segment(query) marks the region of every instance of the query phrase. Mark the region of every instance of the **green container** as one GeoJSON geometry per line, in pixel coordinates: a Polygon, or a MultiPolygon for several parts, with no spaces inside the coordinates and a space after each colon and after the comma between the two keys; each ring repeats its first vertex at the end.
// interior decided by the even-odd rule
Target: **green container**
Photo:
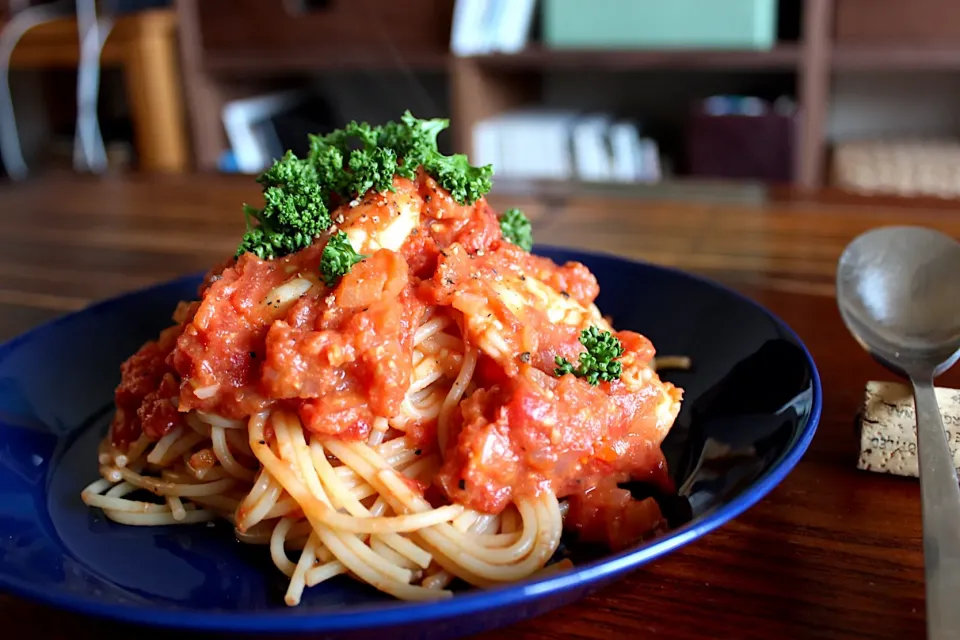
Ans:
{"type": "Polygon", "coordinates": [[[769,49],[775,44],[777,24],[777,0],[542,0],[543,24],[543,39],[546,46],[552,48],[627,49],[668,49],[685,48],[714,49],[769,49]]]}

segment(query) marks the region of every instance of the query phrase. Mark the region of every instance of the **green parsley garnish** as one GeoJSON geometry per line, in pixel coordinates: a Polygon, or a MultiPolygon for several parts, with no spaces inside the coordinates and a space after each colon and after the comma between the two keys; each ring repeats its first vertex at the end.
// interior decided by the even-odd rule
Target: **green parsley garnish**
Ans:
{"type": "Polygon", "coordinates": [[[470,165],[466,155],[460,154],[448,156],[441,154],[438,149],[437,136],[450,125],[448,119],[419,120],[406,110],[399,123],[389,122],[380,129],[379,145],[393,150],[402,163],[401,169],[396,173],[404,177],[413,178],[417,167],[421,166],[460,204],[471,205],[492,189],[492,165],[477,167],[470,165]]]}
{"type": "Polygon", "coordinates": [[[338,197],[341,202],[348,202],[372,189],[381,192],[393,189],[392,183],[394,175],[398,172],[398,159],[394,149],[378,146],[380,130],[365,123],[351,122],[343,128],[324,136],[311,135],[308,161],[315,166],[321,182],[330,193],[338,197]]]}
{"type": "Polygon", "coordinates": [[[472,167],[463,153],[445,157],[438,149],[437,136],[450,125],[447,119],[417,119],[407,110],[398,122],[393,121],[380,126],[352,122],[342,129],[325,136],[311,136],[309,161],[316,166],[321,182],[329,186],[331,191],[347,202],[371,189],[381,192],[393,189],[392,182],[394,175],[413,180],[420,165],[460,204],[471,205],[492,188],[492,166],[472,167]]]}
{"type": "Polygon", "coordinates": [[[560,376],[571,373],[580,378],[584,378],[592,385],[597,385],[602,381],[612,381],[620,378],[622,371],[622,364],[617,359],[623,355],[624,349],[619,339],[610,332],[598,330],[594,325],[581,332],[579,340],[586,350],[580,353],[578,367],[574,365],[561,356],[556,356],[555,362],[558,366],[555,370],[555,375],[560,376]]]}
{"type": "Polygon", "coordinates": [[[499,218],[499,222],[503,237],[510,242],[526,251],[530,251],[533,245],[532,232],[531,223],[521,210],[516,208],[512,208],[505,211],[499,218]]]}
{"type": "Polygon", "coordinates": [[[362,260],[366,257],[356,252],[350,243],[346,233],[338,230],[329,240],[324,248],[321,259],[320,270],[324,280],[328,287],[334,286],[339,279],[350,271],[354,264],[362,260]]]}
{"type": "Polygon", "coordinates": [[[417,119],[407,110],[399,121],[377,126],[354,122],[325,136],[311,135],[308,158],[300,159],[289,152],[257,179],[264,189],[265,207],[261,209],[245,206],[247,229],[237,253],[251,252],[265,259],[282,256],[304,248],[331,225],[329,212],[341,204],[350,202],[371,190],[381,192],[393,189],[393,176],[413,179],[421,166],[460,204],[471,205],[489,191],[492,185],[492,166],[475,167],[470,165],[465,154],[442,155],[437,146],[437,135],[450,125],[447,119],[417,119]]]}
{"type": "Polygon", "coordinates": [[[317,180],[316,170],[309,162],[299,159],[289,150],[286,155],[275,163],[256,180],[262,185],[265,205],[261,210],[245,204],[244,211],[247,222],[247,228],[237,252],[237,257],[248,250],[264,260],[292,253],[306,247],[331,224],[328,208],[317,180]]]}

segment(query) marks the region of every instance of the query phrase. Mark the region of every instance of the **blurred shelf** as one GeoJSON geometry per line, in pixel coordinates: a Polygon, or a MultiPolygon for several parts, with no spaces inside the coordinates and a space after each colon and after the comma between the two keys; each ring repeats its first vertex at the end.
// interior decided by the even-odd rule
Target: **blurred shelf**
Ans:
{"type": "Polygon", "coordinates": [[[646,69],[667,69],[792,70],[800,66],[801,48],[798,43],[782,43],[769,50],[666,49],[662,50],[581,50],[551,49],[539,46],[532,46],[516,54],[492,54],[467,57],[485,68],[523,71],[578,70],[624,71],[646,69]]]}
{"type": "Polygon", "coordinates": [[[430,51],[414,51],[410,52],[386,51],[372,47],[364,50],[331,52],[327,55],[313,51],[252,51],[248,53],[207,53],[204,59],[204,68],[211,73],[230,75],[261,74],[279,74],[291,72],[304,73],[324,71],[408,69],[418,71],[446,71],[450,56],[446,52],[430,51]]]}
{"type": "MultiPolygon", "coordinates": [[[[788,71],[798,69],[802,63],[802,45],[786,41],[768,50],[667,49],[663,50],[560,50],[533,45],[515,54],[497,53],[463,57],[486,70],[541,72],[556,70],[625,71],[651,69],[676,70],[709,70],[788,71]]],[[[446,72],[453,56],[443,51],[388,51],[371,48],[357,51],[336,51],[326,55],[311,51],[270,51],[243,53],[207,53],[203,65],[208,72],[231,75],[255,73],[277,74],[291,72],[304,72],[385,69],[408,69],[416,71],[446,72]]],[[[835,70],[891,71],[900,70],[960,70],[960,46],[874,45],[839,45],[834,46],[830,54],[831,67],[835,70]]],[[[27,64],[26,56],[15,55],[14,63],[27,64]]],[[[49,49],[44,57],[53,55],[49,49]]]]}
{"type": "MultiPolygon", "coordinates": [[[[770,50],[729,50],[693,49],[641,50],[556,50],[534,45],[516,54],[489,54],[463,57],[487,69],[530,71],[573,70],[622,71],[652,69],[792,70],[800,66],[801,48],[797,43],[783,43],[770,50]]],[[[452,55],[436,51],[398,52],[367,49],[360,51],[338,51],[327,57],[308,51],[271,51],[244,53],[207,53],[203,66],[210,72],[228,74],[302,72],[330,70],[353,70],[405,68],[422,71],[446,71],[452,55]]]]}
{"type": "Polygon", "coordinates": [[[836,44],[831,53],[831,65],[834,70],[841,71],[853,70],[860,71],[928,70],[960,70],[960,46],[874,45],[852,45],[836,44]]]}
{"type": "MultiPolygon", "coordinates": [[[[219,110],[230,95],[248,89],[265,76],[302,76],[321,71],[355,72],[388,70],[447,73],[451,129],[457,151],[470,152],[471,132],[475,124],[508,111],[537,104],[545,93],[537,75],[558,71],[578,71],[598,74],[650,70],[674,72],[736,72],[796,75],[795,92],[800,109],[795,163],[797,184],[807,189],[825,186],[832,73],[844,72],[960,70],[960,41],[943,40],[939,46],[917,34],[949,32],[950,16],[938,6],[950,4],[942,0],[907,4],[898,0],[858,0],[856,11],[848,6],[840,25],[836,25],[838,5],[854,3],[848,0],[798,0],[788,3],[799,11],[799,27],[782,33],[799,33],[801,40],[784,40],[767,49],[564,50],[533,43],[517,53],[455,57],[448,51],[454,3],[449,0],[365,0],[377,9],[392,37],[377,32],[376,21],[358,20],[354,3],[335,2],[322,12],[289,15],[260,0],[177,0],[184,51],[192,56],[193,131],[198,132],[197,155],[203,168],[214,169],[225,144],[219,110]],[[859,45],[841,39],[837,30],[849,34],[881,34],[876,37],[899,38],[908,44],[859,45]],[[937,28],[923,29],[923,21],[937,28]]],[[[713,83],[706,83],[705,93],[717,92],[713,83]]]]}

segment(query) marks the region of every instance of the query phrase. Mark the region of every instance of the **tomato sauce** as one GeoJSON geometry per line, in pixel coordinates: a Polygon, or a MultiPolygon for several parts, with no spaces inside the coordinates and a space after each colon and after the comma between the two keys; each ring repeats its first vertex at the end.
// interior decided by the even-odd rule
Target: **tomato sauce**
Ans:
{"type": "MultiPolygon", "coordinates": [[[[597,281],[582,263],[559,265],[521,250],[502,238],[496,212],[482,199],[472,206],[459,205],[429,177],[421,174],[416,181],[395,179],[395,196],[369,194],[356,206],[369,208],[361,218],[366,225],[400,215],[399,202],[416,201],[419,220],[398,250],[373,249],[331,288],[318,275],[326,237],[300,252],[270,261],[248,254],[225,262],[205,276],[196,302],[182,304],[174,316],[176,324],[124,362],[111,438],[121,448],[144,434],[156,440],[183,423],[183,413],[195,409],[238,420],[273,406],[295,411],[309,432],[351,439],[366,438],[376,418],[398,416],[413,373],[414,337],[425,313],[432,305],[454,315],[466,344],[480,352],[471,390],[450,417],[453,434],[432,488],[410,481],[410,486],[434,500],[437,490],[447,499],[494,514],[515,500],[549,490],[570,500],[567,524],[585,539],[602,540],[614,546],[627,544],[656,527],[662,519],[655,503],[634,501],[617,483],[640,479],[669,484],[659,444],[663,434],[656,409],[663,399],[663,385],[632,386],[620,380],[594,386],[572,375],[556,376],[556,357],[578,361],[580,330],[600,320],[592,306],[599,292],[597,281]],[[294,280],[305,288],[289,298],[277,293],[294,280]]],[[[648,363],[655,353],[649,341],[635,332],[616,332],[627,353],[623,362],[648,363]]],[[[436,421],[410,425],[407,432],[426,451],[436,449],[436,421]]],[[[457,375],[460,353],[452,357],[448,374],[457,375]]]]}
{"type": "Polygon", "coordinates": [[[654,498],[639,500],[633,499],[629,490],[619,487],[617,482],[624,482],[630,479],[624,474],[597,478],[595,483],[587,490],[572,494],[568,502],[568,510],[564,523],[566,528],[576,533],[579,541],[602,543],[615,551],[621,550],[641,540],[666,530],[668,524],[654,498]]]}
{"type": "Polygon", "coordinates": [[[438,476],[439,483],[452,499],[485,512],[498,512],[516,498],[548,490],[561,497],[583,492],[596,486],[601,478],[620,474],[624,479],[648,479],[660,483],[665,481],[666,467],[653,431],[654,405],[659,399],[652,393],[629,392],[618,382],[593,387],[571,376],[556,377],[524,364],[519,374],[505,383],[477,391],[463,402],[459,435],[438,476]]]}
{"type": "Polygon", "coordinates": [[[171,389],[170,380],[176,371],[166,363],[166,357],[174,346],[178,332],[175,326],[161,333],[159,339],[148,343],[121,365],[121,382],[115,393],[116,414],[113,422],[112,433],[114,444],[123,446],[135,440],[144,432],[157,439],[180,423],[180,418],[171,399],[176,397],[179,388],[175,381],[171,389]]]}

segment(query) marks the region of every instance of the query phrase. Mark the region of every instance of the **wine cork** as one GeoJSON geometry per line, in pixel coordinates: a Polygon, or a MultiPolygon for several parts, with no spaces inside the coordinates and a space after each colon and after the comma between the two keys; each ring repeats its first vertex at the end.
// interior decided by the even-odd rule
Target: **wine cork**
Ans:
{"type": "MultiPolygon", "coordinates": [[[[860,415],[860,454],[857,467],[862,470],[919,478],[918,469],[917,442],[914,399],[911,388],[903,384],[889,382],[869,381],[866,387],[864,402],[860,415]]],[[[955,465],[960,471],[960,390],[937,387],[935,391],[955,465]]]]}

